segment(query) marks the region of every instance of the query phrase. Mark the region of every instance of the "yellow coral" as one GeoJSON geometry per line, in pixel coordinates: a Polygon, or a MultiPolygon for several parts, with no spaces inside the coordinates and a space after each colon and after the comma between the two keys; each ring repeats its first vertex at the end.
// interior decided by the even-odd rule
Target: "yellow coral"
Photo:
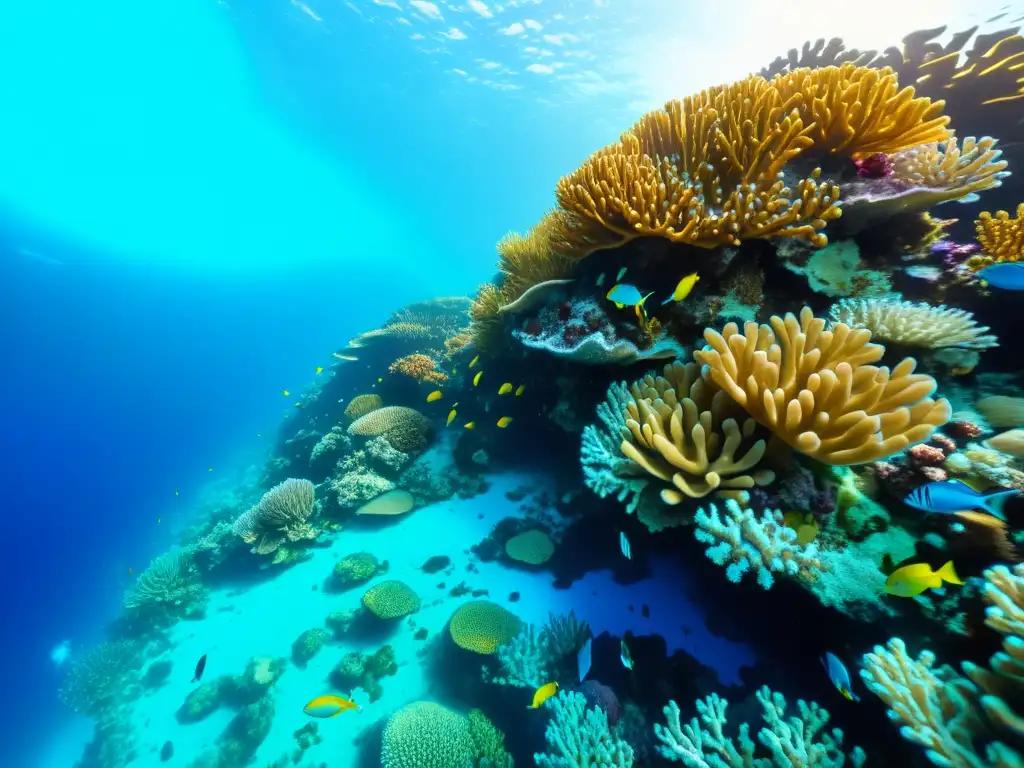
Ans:
{"type": "Polygon", "coordinates": [[[350,419],[354,420],[382,407],[383,403],[382,398],[376,394],[361,394],[352,398],[344,410],[344,415],[350,419]]]}
{"type": "Polygon", "coordinates": [[[999,186],[1006,173],[1007,162],[999,159],[1002,152],[996,149],[997,140],[987,136],[979,140],[968,136],[960,146],[954,137],[943,143],[929,143],[893,154],[890,158],[894,178],[907,185],[919,188],[920,203],[915,202],[914,208],[929,207],[999,186]]]}
{"type": "Polygon", "coordinates": [[[497,652],[498,648],[512,640],[519,630],[521,622],[515,615],[497,604],[487,601],[474,601],[463,604],[455,611],[449,621],[449,632],[453,640],[459,647],[483,655],[492,655],[497,652]]]}
{"type": "Polygon", "coordinates": [[[998,211],[994,216],[988,212],[981,212],[975,224],[977,239],[986,254],[997,262],[1010,261],[1019,261],[1024,259],[1024,202],[1017,207],[1015,218],[1011,219],[1007,211],[998,211]]]}
{"type": "Polygon", "coordinates": [[[390,364],[388,369],[390,373],[400,373],[422,383],[442,384],[448,380],[447,374],[437,370],[437,362],[426,354],[414,353],[397,359],[390,364]]]}
{"type": "Polygon", "coordinates": [[[419,610],[420,604],[420,598],[411,588],[403,582],[395,580],[390,580],[375,585],[366,591],[362,597],[362,604],[375,616],[382,619],[395,619],[403,617],[419,610]]]}
{"type": "Polygon", "coordinates": [[[505,303],[498,287],[489,283],[484,283],[479,288],[471,309],[471,316],[472,320],[471,329],[473,343],[477,348],[482,350],[493,349],[499,345],[504,324],[500,312],[501,308],[505,303]]]}
{"type": "Polygon", "coordinates": [[[951,417],[949,402],[930,398],[936,386],[930,375],[914,374],[915,362],[910,357],[891,370],[873,365],[883,356],[884,347],[870,343],[871,333],[838,323],[826,332],[825,323],[805,307],[797,318],[791,314],[771,317],[770,325],[746,324],[742,332],[731,322],[720,333],[706,328],[704,336],[708,346],[694,355],[697,361],[708,367],[708,376],[753,417],[798,451],[832,465],[851,465],[884,459],[926,439],[951,417]]]}
{"type": "Polygon", "coordinates": [[[741,425],[732,415],[743,413],[717,385],[701,379],[699,365],[675,363],[665,366],[663,376],[648,375],[631,387],[632,399],[626,402],[621,453],[649,474],[672,486],[678,492],[664,491],[661,498],[672,505],[681,501],[680,492],[687,497],[700,498],[720,489],[742,489],[769,482],[775,477],[770,471],[752,472],[763,456],[766,448],[765,440],[753,439],[756,424],[753,419],[743,419],[741,425]]]}

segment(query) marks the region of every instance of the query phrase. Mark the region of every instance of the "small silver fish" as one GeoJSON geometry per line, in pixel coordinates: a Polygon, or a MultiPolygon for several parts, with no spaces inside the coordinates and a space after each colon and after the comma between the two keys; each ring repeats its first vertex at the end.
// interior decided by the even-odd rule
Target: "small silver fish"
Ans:
{"type": "Polygon", "coordinates": [[[601,272],[596,280],[596,286],[599,287],[603,286],[605,279],[605,273],[601,272]]]}
{"type": "Polygon", "coordinates": [[[630,560],[632,559],[631,546],[627,536],[626,536],[625,532],[620,532],[620,548],[623,555],[630,560]]]}

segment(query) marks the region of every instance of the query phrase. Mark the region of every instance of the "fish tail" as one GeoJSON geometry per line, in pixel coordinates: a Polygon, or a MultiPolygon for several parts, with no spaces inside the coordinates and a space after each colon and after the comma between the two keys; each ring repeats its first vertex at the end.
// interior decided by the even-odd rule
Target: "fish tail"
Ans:
{"type": "Polygon", "coordinates": [[[935,574],[943,581],[954,584],[961,585],[965,582],[960,579],[955,570],[953,561],[949,561],[935,574]]]}
{"type": "Polygon", "coordinates": [[[652,291],[642,297],[640,301],[638,302],[637,306],[642,308],[644,305],[647,299],[655,293],[655,291],[652,291]]]}
{"type": "Polygon", "coordinates": [[[1005,521],[1006,518],[1002,508],[1008,498],[1018,495],[1020,492],[1014,488],[994,493],[984,497],[982,501],[982,508],[999,519],[1005,521]]]}

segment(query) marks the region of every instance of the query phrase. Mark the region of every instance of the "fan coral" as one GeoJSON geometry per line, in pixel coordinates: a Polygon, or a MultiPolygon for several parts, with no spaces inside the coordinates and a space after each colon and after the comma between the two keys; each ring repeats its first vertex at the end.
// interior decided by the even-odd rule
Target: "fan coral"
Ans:
{"type": "Polygon", "coordinates": [[[545,737],[551,753],[533,755],[538,768],[579,768],[583,766],[600,766],[604,768],[631,768],[634,760],[633,750],[627,743],[617,738],[610,730],[605,712],[597,708],[588,708],[586,699],[582,694],[563,690],[555,697],[549,700],[547,706],[553,714],[545,730],[545,737]]]}
{"type": "Polygon", "coordinates": [[[468,602],[456,609],[449,621],[449,633],[455,643],[460,647],[482,655],[492,655],[503,645],[509,642],[518,632],[521,622],[515,615],[495,603],[481,600],[468,602]]]}
{"type": "Polygon", "coordinates": [[[805,545],[799,543],[797,531],[785,525],[780,511],[765,510],[759,518],[751,509],[743,509],[733,498],[725,501],[725,514],[720,516],[714,503],[697,511],[695,518],[695,539],[709,545],[706,554],[716,565],[725,566],[727,578],[733,582],[741,581],[745,572],[756,571],[758,583],[766,590],[774,585],[774,573],[780,573],[812,581],[823,567],[816,545],[812,542],[805,545]]]}
{"type": "Polygon", "coordinates": [[[708,368],[708,375],[760,423],[797,450],[827,464],[842,465],[865,463],[885,458],[929,438],[936,428],[948,421],[952,410],[947,400],[931,400],[936,384],[930,376],[913,373],[916,362],[908,357],[892,370],[871,365],[883,356],[884,347],[869,343],[871,332],[838,323],[826,332],[825,323],[805,307],[797,318],[791,314],[771,317],[769,325],[746,324],[742,333],[732,322],[719,333],[706,328],[704,336],[708,345],[694,357],[708,368]]]}
{"type": "Polygon", "coordinates": [[[397,450],[408,453],[426,446],[431,429],[430,421],[415,409],[399,406],[384,406],[361,417],[348,426],[348,434],[371,437],[384,436],[397,450]]]}
{"type": "Polygon", "coordinates": [[[388,369],[390,373],[400,373],[422,383],[442,384],[448,380],[447,374],[437,370],[437,362],[427,355],[415,353],[398,359],[391,363],[388,369]]]}
{"type": "Polygon", "coordinates": [[[318,533],[307,521],[314,511],[315,492],[313,484],[307,480],[289,478],[266,492],[258,503],[235,521],[232,531],[248,544],[253,544],[252,552],[258,554],[270,554],[286,542],[295,542],[315,539],[318,533]]]}
{"type": "Polygon", "coordinates": [[[724,734],[728,701],[714,694],[696,703],[698,715],[685,725],[681,724],[679,707],[673,700],[663,709],[668,725],[655,724],[655,734],[661,743],[656,750],[668,760],[681,762],[692,768],[715,766],[797,766],[803,768],[839,768],[849,761],[853,768],[859,768],[865,763],[866,755],[859,747],[854,747],[847,757],[842,750],[843,733],[840,729],[824,730],[831,716],[815,702],[797,701],[799,715],[785,719],[787,705],[783,696],[764,686],[757,693],[757,700],[762,706],[765,725],[758,733],[758,740],[772,755],[771,759],[755,758],[756,745],[749,737],[749,727],[746,723],[739,728],[738,745],[724,734]]]}
{"type": "Polygon", "coordinates": [[[369,413],[382,407],[383,402],[380,396],[376,394],[361,394],[352,398],[344,410],[344,415],[350,419],[355,420],[369,413]]]}
{"type": "Polygon", "coordinates": [[[189,554],[172,552],[163,554],[154,560],[139,576],[136,583],[124,597],[124,607],[128,609],[136,609],[159,605],[180,607],[197,598],[203,592],[197,569],[189,554]]]}
{"type": "Polygon", "coordinates": [[[374,585],[362,595],[362,604],[375,616],[382,619],[398,619],[418,611],[420,606],[420,598],[408,585],[401,581],[391,580],[374,585]]]}
{"type": "Polygon", "coordinates": [[[864,328],[870,331],[872,339],[928,348],[955,347],[983,349],[999,346],[996,336],[984,334],[990,328],[977,325],[972,313],[939,305],[934,307],[925,303],[917,303],[890,298],[880,299],[844,299],[832,307],[830,314],[832,324],[842,323],[852,328],[864,328]]]}

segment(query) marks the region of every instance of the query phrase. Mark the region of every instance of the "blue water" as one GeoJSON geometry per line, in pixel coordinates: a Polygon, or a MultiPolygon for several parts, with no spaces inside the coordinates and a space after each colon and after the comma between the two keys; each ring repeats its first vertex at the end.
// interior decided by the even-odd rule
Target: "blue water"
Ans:
{"type": "MultiPolygon", "coordinates": [[[[643,44],[652,27],[620,3],[549,2],[529,6],[554,35],[575,34],[575,61],[561,42],[539,41],[562,67],[528,63],[519,35],[496,33],[526,15],[513,5],[491,18],[442,5],[443,22],[420,16],[403,26],[386,3],[219,2],[211,0],[58,2],[0,5],[0,450],[2,655],[4,663],[0,765],[25,766],[69,716],[58,703],[50,648],[66,638],[79,648],[96,641],[119,607],[129,568],[139,569],[171,543],[181,499],[194,499],[212,475],[230,477],[266,451],[257,434],[271,435],[283,413],[280,388],[299,389],[338,346],[409,300],[470,292],[493,272],[494,243],[507,231],[526,228],[551,204],[554,181],[607,141],[663,92],[637,85],[637,73],[616,67],[634,51],[670,50],[643,44]]],[[[775,39],[748,65],[722,58],[736,75],[785,49],[775,39]]],[[[707,72],[685,72],[679,77],[707,85],[707,72]]],[[[671,17],[675,33],[686,40],[679,10],[671,17]]],[[[811,37],[800,28],[785,45],[811,37]]]]}

